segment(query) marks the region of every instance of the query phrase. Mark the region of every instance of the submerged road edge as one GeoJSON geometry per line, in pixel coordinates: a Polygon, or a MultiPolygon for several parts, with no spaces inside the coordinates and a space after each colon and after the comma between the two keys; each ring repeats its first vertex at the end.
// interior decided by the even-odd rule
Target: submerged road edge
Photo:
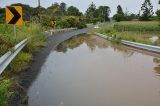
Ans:
{"type": "MultiPolygon", "coordinates": [[[[160,53],[160,47],[158,46],[154,46],[140,43],[127,41],[125,40],[121,40],[121,42],[120,43],[124,45],[132,47],[141,49],[146,50],[151,52],[160,53]]],[[[111,37],[110,37],[106,35],[105,35],[95,32],[94,34],[108,40],[111,40],[113,38],[111,37]]]]}
{"type": "Polygon", "coordinates": [[[9,102],[9,106],[22,106],[24,100],[25,102],[27,98],[28,98],[26,94],[27,94],[28,89],[32,83],[37,77],[40,71],[43,64],[45,63],[46,59],[52,50],[56,47],[61,43],[66,40],[70,39],[71,37],[79,35],[79,34],[88,33],[93,28],[83,28],[85,29],[74,30],[66,32],[61,32],[51,36],[48,36],[46,40],[47,46],[42,48],[40,48],[34,53],[33,54],[33,58],[31,62],[29,64],[30,67],[23,72],[19,75],[17,76],[17,80],[18,80],[20,84],[18,89],[10,98],[9,102]]]}

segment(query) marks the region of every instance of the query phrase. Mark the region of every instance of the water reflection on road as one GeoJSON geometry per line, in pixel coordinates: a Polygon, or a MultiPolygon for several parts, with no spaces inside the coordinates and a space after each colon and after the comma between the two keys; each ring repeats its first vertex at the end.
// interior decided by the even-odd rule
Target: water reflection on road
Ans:
{"type": "Polygon", "coordinates": [[[127,47],[121,45],[113,44],[103,39],[96,36],[88,35],[79,35],[81,36],[74,37],[58,45],[56,49],[51,52],[41,70],[41,72],[35,81],[30,88],[28,92],[29,98],[29,102],[30,106],[160,106],[160,58],[148,54],[135,51],[127,47]]]}

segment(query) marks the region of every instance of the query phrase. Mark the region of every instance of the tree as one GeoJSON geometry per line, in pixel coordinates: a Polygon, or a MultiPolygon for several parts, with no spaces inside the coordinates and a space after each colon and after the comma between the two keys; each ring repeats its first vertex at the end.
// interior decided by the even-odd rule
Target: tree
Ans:
{"type": "Polygon", "coordinates": [[[23,10],[23,17],[24,21],[31,21],[34,16],[34,18],[39,16],[41,17],[43,14],[46,14],[46,9],[43,7],[36,7],[34,8],[29,6],[29,5],[18,3],[14,4],[11,4],[11,6],[21,6],[23,10]]]}
{"type": "MultiPolygon", "coordinates": [[[[158,19],[160,22],[160,10],[157,10],[156,14],[157,14],[158,19]]],[[[159,4],[160,4],[160,0],[159,0],[159,4]]]]}
{"type": "Polygon", "coordinates": [[[67,6],[63,1],[60,5],[60,7],[64,15],[66,15],[66,12],[67,6]]]}
{"type": "Polygon", "coordinates": [[[78,17],[74,16],[65,16],[67,17],[63,17],[62,21],[61,21],[63,29],[64,28],[76,27],[80,29],[82,28],[85,28],[86,27],[85,23],[81,22],[84,20],[82,20],[78,17]]]}
{"type": "Polygon", "coordinates": [[[92,2],[89,6],[89,7],[86,12],[86,17],[89,18],[94,18],[95,17],[96,5],[92,2]]]}
{"type": "Polygon", "coordinates": [[[111,13],[110,7],[106,6],[101,6],[97,9],[96,13],[97,12],[99,20],[102,22],[103,21],[108,21],[109,19],[110,11],[111,13]]]}
{"type": "Polygon", "coordinates": [[[5,12],[4,8],[1,8],[0,6],[0,14],[4,14],[5,12]]]}
{"type": "Polygon", "coordinates": [[[79,9],[73,6],[70,6],[67,10],[67,14],[70,16],[82,16],[82,14],[79,10],[79,9]]]}
{"type": "Polygon", "coordinates": [[[156,14],[157,14],[158,19],[160,22],[160,10],[157,10],[156,14]]]}
{"type": "Polygon", "coordinates": [[[149,19],[150,18],[151,18],[154,13],[153,12],[153,7],[151,2],[149,1],[151,0],[145,0],[143,4],[142,3],[141,11],[143,12],[140,18],[141,20],[148,21],[149,19]]]}
{"type": "Polygon", "coordinates": [[[5,23],[5,9],[4,8],[0,8],[0,24],[3,23],[5,23]]]}
{"type": "Polygon", "coordinates": [[[53,17],[53,16],[57,19],[59,19],[66,14],[64,13],[65,5],[64,3],[63,3],[59,5],[59,4],[55,2],[55,3],[51,5],[51,6],[47,8],[47,15],[51,16],[49,17],[53,17]]]}
{"type": "Polygon", "coordinates": [[[117,7],[117,12],[113,17],[113,19],[117,21],[118,22],[123,21],[125,18],[123,10],[121,6],[119,4],[117,7]]]}
{"type": "Polygon", "coordinates": [[[118,22],[125,20],[124,19],[124,15],[120,14],[115,14],[113,17],[113,19],[117,21],[118,22]]]}
{"type": "Polygon", "coordinates": [[[119,4],[117,7],[117,14],[121,14],[124,15],[124,13],[122,8],[119,4]]]}
{"type": "Polygon", "coordinates": [[[63,1],[60,5],[60,8],[65,11],[66,11],[67,6],[63,1]]]}
{"type": "Polygon", "coordinates": [[[132,13],[126,16],[125,17],[126,22],[127,21],[132,21],[130,20],[136,19],[137,20],[139,18],[137,14],[134,14],[132,13]]]}

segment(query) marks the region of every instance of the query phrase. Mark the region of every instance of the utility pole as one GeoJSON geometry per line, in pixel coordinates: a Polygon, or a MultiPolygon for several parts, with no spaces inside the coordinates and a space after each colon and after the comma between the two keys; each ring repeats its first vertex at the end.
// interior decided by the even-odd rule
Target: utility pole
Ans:
{"type": "Polygon", "coordinates": [[[38,0],[38,6],[40,9],[40,0],[38,0]]]}

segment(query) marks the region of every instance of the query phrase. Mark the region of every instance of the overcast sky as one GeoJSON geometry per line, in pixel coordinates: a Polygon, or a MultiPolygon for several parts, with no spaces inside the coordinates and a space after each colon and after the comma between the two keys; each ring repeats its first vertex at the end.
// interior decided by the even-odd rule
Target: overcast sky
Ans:
{"type": "MultiPolygon", "coordinates": [[[[90,3],[94,2],[95,3],[97,7],[101,5],[105,5],[110,7],[111,9],[111,16],[116,13],[116,8],[119,3],[122,7],[125,12],[126,10],[126,9],[130,12],[134,13],[138,13],[139,9],[140,11],[141,4],[145,1],[143,0],[41,0],[41,4],[43,7],[47,7],[54,3],[55,2],[59,2],[57,3],[64,2],[68,5],[66,6],[71,6],[71,5],[75,6],[81,10],[79,11],[82,11],[84,13],[88,7],[90,3]]],[[[0,7],[4,7],[13,3],[23,3],[28,4],[34,7],[36,7],[38,4],[38,0],[0,0],[0,7]]],[[[158,5],[158,0],[151,0],[152,3],[154,7],[154,11],[157,11],[155,10],[160,9],[160,5],[158,5]]]]}

